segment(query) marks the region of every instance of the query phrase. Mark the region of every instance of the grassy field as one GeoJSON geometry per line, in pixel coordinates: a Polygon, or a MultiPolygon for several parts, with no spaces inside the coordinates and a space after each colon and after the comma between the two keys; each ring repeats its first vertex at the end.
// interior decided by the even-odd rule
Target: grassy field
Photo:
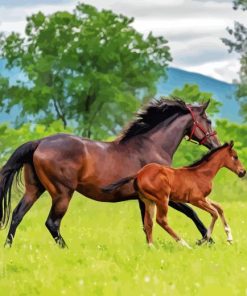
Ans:
{"type": "MultiPolygon", "coordinates": [[[[222,203],[231,226],[234,238],[234,245],[228,245],[220,220],[216,225],[214,236],[216,244],[212,246],[196,246],[195,242],[200,236],[196,229],[188,219],[179,213],[171,209],[169,214],[170,222],[174,229],[186,239],[193,248],[191,251],[176,244],[157,224],[154,229],[155,249],[149,249],[146,245],[144,235],[141,228],[140,215],[136,201],[114,204],[105,204],[92,201],[78,195],[74,196],[69,210],[63,221],[62,233],[70,249],[63,250],[58,249],[44,225],[50,206],[50,198],[45,194],[34,206],[24,219],[17,232],[16,239],[11,249],[0,248],[0,295],[134,295],[210,295],[247,295],[247,237],[246,233],[247,219],[247,202],[241,201],[230,201],[222,203]]],[[[210,220],[209,215],[197,210],[204,222],[208,225],[210,220]]],[[[6,231],[2,231],[0,235],[0,243],[4,243],[6,231]]]]}

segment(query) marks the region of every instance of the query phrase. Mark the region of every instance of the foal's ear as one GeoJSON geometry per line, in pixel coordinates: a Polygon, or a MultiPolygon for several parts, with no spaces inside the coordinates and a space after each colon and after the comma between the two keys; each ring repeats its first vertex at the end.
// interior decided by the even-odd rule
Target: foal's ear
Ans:
{"type": "Polygon", "coordinates": [[[231,149],[232,149],[234,145],[234,141],[232,139],[229,144],[230,148],[231,149]]]}

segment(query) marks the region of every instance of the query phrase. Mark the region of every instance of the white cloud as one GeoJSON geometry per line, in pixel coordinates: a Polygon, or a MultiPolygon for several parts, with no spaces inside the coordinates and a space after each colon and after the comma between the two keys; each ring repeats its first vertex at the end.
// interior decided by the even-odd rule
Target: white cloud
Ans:
{"type": "MultiPolygon", "coordinates": [[[[162,35],[168,39],[174,61],[171,65],[187,70],[191,70],[223,80],[231,82],[233,79],[238,77],[239,64],[237,55],[227,53],[227,49],[220,39],[223,37],[229,37],[225,29],[228,26],[233,26],[234,19],[247,25],[247,12],[233,10],[231,0],[139,0],[103,0],[85,0],[84,2],[95,6],[99,8],[111,9],[117,13],[122,13],[128,16],[133,16],[135,19],[133,26],[142,33],[147,34],[150,30],[156,35],[162,35]]],[[[78,0],[69,0],[57,1],[59,0],[44,1],[38,0],[34,1],[28,0],[19,1],[15,0],[2,0],[0,6],[0,31],[4,31],[8,32],[13,31],[24,32],[25,22],[25,18],[29,15],[41,10],[48,15],[58,10],[67,10],[72,11],[78,0]]]]}
{"type": "Polygon", "coordinates": [[[59,10],[69,11],[73,12],[72,11],[75,7],[76,2],[70,1],[70,3],[66,3],[58,5],[52,4],[46,4],[48,5],[41,4],[37,4],[33,6],[26,6],[28,5],[23,6],[11,7],[11,9],[7,6],[0,6],[0,31],[3,31],[7,33],[14,31],[18,32],[22,34],[24,33],[26,22],[26,17],[38,12],[38,11],[42,11],[45,14],[51,14],[59,10]]]}
{"type": "Polygon", "coordinates": [[[207,62],[196,66],[188,66],[184,67],[185,70],[204,74],[226,82],[231,82],[234,78],[238,81],[239,61],[236,59],[227,59],[229,60],[211,62],[207,62]]]}
{"type": "Polygon", "coordinates": [[[234,1],[230,0],[193,0],[191,1],[205,2],[212,2],[227,3],[231,3],[234,1]]]}

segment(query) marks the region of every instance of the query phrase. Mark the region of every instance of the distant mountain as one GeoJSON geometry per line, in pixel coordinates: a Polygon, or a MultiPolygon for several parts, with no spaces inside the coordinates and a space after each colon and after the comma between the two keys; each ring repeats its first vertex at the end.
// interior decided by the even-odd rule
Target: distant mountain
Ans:
{"type": "MultiPolygon", "coordinates": [[[[239,115],[239,106],[234,97],[235,90],[235,86],[232,84],[217,80],[207,76],[196,73],[190,72],[175,68],[170,67],[167,72],[168,76],[168,80],[161,79],[157,84],[157,96],[164,96],[169,94],[176,88],[182,88],[186,83],[193,84],[197,84],[202,91],[211,92],[217,100],[223,103],[219,116],[222,118],[226,118],[232,121],[237,122],[241,122],[241,118],[239,115]]],[[[24,80],[25,78],[23,74],[17,69],[9,70],[5,69],[5,61],[0,60],[0,75],[6,76],[10,77],[10,81],[13,82],[17,80],[24,80]]],[[[18,109],[16,106],[11,113],[12,114],[0,113],[0,122],[7,121],[13,121],[18,113],[18,109]]]]}
{"type": "MultiPolygon", "coordinates": [[[[24,80],[24,75],[17,69],[16,68],[9,70],[5,68],[6,63],[5,61],[0,59],[0,75],[5,77],[6,76],[10,78],[10,83],[12,83],[18,80],[24,80]]],[[[10,113],[10,114],[3,112],[0,113],[0,123],[3,122],[13,122],[15,119],[18,113],[19,112],[18,107],[15,106],[10,113]]]]}
{"type": "Polygon", "coordinates": [[[206,92],[210,92],[215,96],[213,97],[224,104],[221,108],[219,116],[222,118],[226,118],[232,121],[237,122],[241,122],[241,118],[239,114],[239,106],[235,99],[235,93],[236,85],[228,83],[197,73],[190,72],[175,68],[170,67],[167,74],[168,78],[165,82],[162,78],[157,85],[158,96],[163,95],[167,95],[171,93],[175,88],[182,88],[186,83],[193,84],[197,84],[201,90],[206,92]]]}

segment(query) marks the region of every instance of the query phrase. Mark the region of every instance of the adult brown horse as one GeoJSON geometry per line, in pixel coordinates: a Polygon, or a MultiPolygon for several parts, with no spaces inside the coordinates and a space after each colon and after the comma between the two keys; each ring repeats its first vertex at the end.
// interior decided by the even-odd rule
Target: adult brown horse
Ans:
{"type": "Polygon", "coordinates": [[[225,231],[227,235],[227,241],[231,243],[233,239],[229,225],[226,220],[224,215],[223,208],[217,203],[207,198],[212,189],[212,183],[213,179],[219,170],[224,167],[234,172],[240,177],[245,176],[246,172],[242,164],[239,160],[236,151],[232,148],[234,143],[231,140],[230,144],[227,143],[211,151],[205,155],[198,161],[187,167],[177,168],[177,169],[154,163],[147,164],[133,176],[126,177],[104,188],[103,191],[109,193],[130,182],[132,182],[138,193],[140,198],[145,204],[146,209],[144,223],[144,227],[148,244],[152,245],[153,241],[152,236],[153,220],[155,213],[155,208],[157,208],[156,220],[159,225],[166,231],[179,243],[186,247],[190,248],[188,244],[179,236],[174,231],[169,225],[167,217],[169,200],[180,202],[189,203],[210,213],[212,217],[211,223],[204,238],[201,241],[201,243],[208,241],[211,237],[216,219],[220,216],[222,220],[225,231]]]}
{"type": "MultiPolygon", "coordinates": [[[[0,220],[2,228],[6,226],[10,217],[11,195],[11,187],[15,176],[24,166],[25,194],[13,212],[11,223],[5,245],[11,246],[17,227],[26,213],[45,190],[49,192],[52,198],[52,206],[46,222],[46,226],[59,246],[65,247],[66,245],[60,233],[60,224],[63,217],[66,212],[74,190],[94,200],[108,202],[116,202],[139,198],[132,186],[128,186],[116,193],[110,194],[102,194],[101,188],[117,179],[134,174],[143,166],[152,162],[169,165],[171,164],[173,155],[184,136],[188,135],[191,140],[195,140],[209,148],[217,147],[220,143],[211,128],[211,123],[205,113],[208,103],[196,106],[186,105],[182,100],[166,99],[150,102],[144,110],[139,113],[136,119],[122,135],[113,142],[98,142],[67,134],[59,134],[23,144],[12,155],[0,172],[0,220]]],[[[191,208],[185,205],[177,203],[170,203],[171,206],[184,213],[193,220],[203,236],[207,233],[205,227],[191,208]]],[[[144,223],[145,205],[140,201],[142,219],[144,223]]]]}

